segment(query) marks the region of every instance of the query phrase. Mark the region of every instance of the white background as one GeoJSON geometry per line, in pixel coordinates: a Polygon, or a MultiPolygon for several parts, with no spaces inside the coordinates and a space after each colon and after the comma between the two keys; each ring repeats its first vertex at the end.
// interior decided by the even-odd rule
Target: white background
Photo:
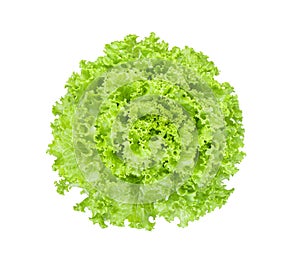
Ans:
{"type": "Polygon", "coordinates": [[[0,5],[0,111],[1,115],[0,140],[1,161],[0,200],[0,260],[232,260],[300,260],[300,209],[299,135],[299,94],[300,48],[299,31],[300,19],[298,1],[285,0],[281,1],[189,1],[141,1],[65,1],[1,0],[0,5]],[[241,165],[239,173],[229,182],[229,186],[237,188],[225,206],[183,229],[159,219],[155,230],[151,232],[133,229],[112,227],[104,230],[91,223],[85,214],[73,211],[72,206],[81,199],[76,189],[63,197],[57,194],[53,183],[57,176],[51,169],[53,158],[44,153],[52,137],[49,125],[52,120],[51,109],[54,102],[65,93],[64,84],[81,59],[94,60],[101,54],[105,43],[121,39],[127,34],[132,33],[144,37],[152,31],[169,43],[181,47],[187,45],[207,54],[221,70],[220,81],[228,81],[235,86],[244,115],[245,139],[247,156],[241,165]]]}

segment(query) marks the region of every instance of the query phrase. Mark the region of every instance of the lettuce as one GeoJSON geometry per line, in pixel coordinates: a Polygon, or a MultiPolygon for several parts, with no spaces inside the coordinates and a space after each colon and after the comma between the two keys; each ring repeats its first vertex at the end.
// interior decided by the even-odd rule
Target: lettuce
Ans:
{"type": "Polygon", "coordinates": [[[236,166],[246,154],[242,151],[244,135],[242,116],[237,97],[232,86],[228,83],[219,83],[214,79],[219,72],[215,65],[202,53],[188,47],[181,49],[177,47],[169,48],[168,44],[152,34],[139,42],[136,35],[128,35],[121,41],[116,41],[106,45],[104,51],[105,55],[92,62],[80,61],[81,73],[73,73],[65,85],[68,93],[53,106],[54,121],[51,125],[54,138],[48,149],[48,153],[56,157],[52,168],[59,173],[59,180],[55,183],[58,193],[63,194],[73,187],[80,187],[86,198],[73,208],[78,211],[91,211],[90,219],[104,228],[109,225],[124,226],[126,220],[132,228],[154,229],[156,217],[163,217],[168,221],[173,221],[176,217],[180,220],[179,227],[186,227],[188,223],[225,204],[233,189],[226,189],[224,182],[238,171],[236,166]]]}

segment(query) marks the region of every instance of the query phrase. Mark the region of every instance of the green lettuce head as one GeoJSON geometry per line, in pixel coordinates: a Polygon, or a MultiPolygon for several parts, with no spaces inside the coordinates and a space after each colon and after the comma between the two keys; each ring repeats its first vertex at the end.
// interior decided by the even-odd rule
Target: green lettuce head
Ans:
{"type": "Polygon", "coordinates": [[[66,85],[67,94],[54,105],[53,112],[56,117],[51,126],[54,138],[47,151],[56,158],[52,168],[58,171],[60,178],[56,183],[57,191],[62,194],[74,187],[79,187],[87,197],[73,208],[79,211],[91,210],[90,219],[104,228],[109,225],[124,226],[127,219],[130,227],[152,230],[154,226],[156,217],[163,217],[170,222],[176,217],[180,220],[179,227],[186,227],[189,221],[195,220],[225,203],[234,189],[227,190],[223,182],[228,179],[238,171],[236,164],[241,162],[245,154],[240,150],[243,146],[244,130],[242,126],[242,115],[233,87],[228,83],[219,83],[213,78],[218,74],[218,70],[207,56],[188,47],[181,49],[177,47],[171,48],[152,33],[148,37],[138,42],[136,35],[128,35],[121,41],[117,41],[106,45],[104,51],[105,55],[92,62],[80,61],[81,72],[72,74],[66,85]]]}

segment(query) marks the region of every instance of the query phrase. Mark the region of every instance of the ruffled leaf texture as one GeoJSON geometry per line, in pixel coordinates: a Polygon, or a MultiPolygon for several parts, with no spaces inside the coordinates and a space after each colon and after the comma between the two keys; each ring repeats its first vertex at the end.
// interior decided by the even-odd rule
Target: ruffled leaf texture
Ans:
{"type": "MultiPolygon", "coordinates": [[[[234,189],[227,189],[224,182],[238,171],[237,164],[241,162],[246,154],[242,151],[244,135],[244,129],[242,123],[242,113],[239,107],[238,98],[232,86],[228,82],[220,83],[214,79],[219,73],[217,67],[201,52],[196,52],[193,48],[187,47],[181,49],[177,47],[170,48],[166,42],[160,40],[153,32],[147,37],[141,40],[135,35],[128,35],[122,40],[105,45],[104,54],[94,61],[80,61],[80,72],[73,73],[65,85],[67,92],[53,107],[54,120],[51,125],[53,136],[53,140],[47,152],[55,157],[53,170],[58,172],[59,178],[55,183],[58,193],[63,194],[73,187],[80,187],[86,199],[74,206],[75,210],[84,212],[89,210],[91,214],[90,220],[104,228],[110,225],[125,226],[126,221],[130,227],[149,230],[154,229],[156,217],[161,217],[170,222],[176,218],[180,220],[178,226],[186,227],[190,221],[198,220],[202,216],[218,207],[219,208],[225,204],[234,189]],[[73,142],[72,121],[77,106],[83,93],[96,78],[117,65],[141,59],[159,59],[171,61],[188,68],[197,74],[209,86],[217,100],[223,115],[226,128],[226,144],[221,164],[213,178],[204,186],[199,186],[198,182],[197,171],[178,189],[165,199],[150,203],[138,204],[121,203],[103,195],[85,179],[77,165],[73,142]]],[[[195,120],[198,124],[199,138],[199,145],[204,150],[209,145],[211,138],[209,123],[203,115],[197,116],[197,112],[201,109],[193,100],[182,98],[182,104],[186,104],[185,108],[194,115],[195,120]]],[[[205,167],[206,157],[200,157],[197,164],[196,168],[205,167]]],[[[115,97],[107,105],[108,109],[119,99],[121,106],[124,98],[115,97]]],[[[96,140],[101,153],[105,152],[106,147],[103,141],[96,140]]],[[[142,94],[144,84],[138,84],[135,89],[142,94]]],[[[173,99],[180,90],[171,91],[169,97],[173,99]]],[[[174,150],[179,147],[175,142],[169,146],[174,150]]],[[[121,178],[126,179],[126,173],[122,172],[121,178]]],[[[146,127],[152,122],[144,122],[146,127]]],[[[177,140],[175,133],[173,139],[177,140]]],[[[97,134],[102,134],[100,129],[97,134]]],[[[107,157],[108,163],[111,158],[107,157]]],[[[163,131],[164,125],[160,129],[163,131]]]]}

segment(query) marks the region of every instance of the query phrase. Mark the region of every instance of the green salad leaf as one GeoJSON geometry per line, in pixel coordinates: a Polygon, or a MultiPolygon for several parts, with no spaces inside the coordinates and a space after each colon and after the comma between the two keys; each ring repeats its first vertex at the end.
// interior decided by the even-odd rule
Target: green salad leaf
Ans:
{"type": "Polygon", "coordinates": [[[128,35],[121,41],[116,41],[106,45],[104,51],[105,55],[92,62],[80,61],[81,73],[73,73],[65,85],[68,93],[53,106],[54,121],[51,125],[54,138],[47,151],[56,158],[52,168],[59,173],[59,180],[55,183],[58,193],[63,194],[73,187],[80,187],[86,198],[73,208],[79,211],[91,211],[90,219],[104,228],[109,225],[124,226],[126,220],[132,228],[154,229],[156,217],[163,217],[168,221],[173,221],[176,217],[180,220],[179,227],[186,227],[188,223],[225,204],[233,189],[227,189],[223,183],[238,171],[236,165],[241,162],[245,154],[242,150],[244,135],[242,116],[237,97],[232,86],[228,82],[220,83],[214,79],[219,71],[206,55],[188,47],[181,49],[177,47],[169,48],[168,44],[158,38],[155,34],[151,33],[149,37],[139,41],[137,35],[128,35]]]}

